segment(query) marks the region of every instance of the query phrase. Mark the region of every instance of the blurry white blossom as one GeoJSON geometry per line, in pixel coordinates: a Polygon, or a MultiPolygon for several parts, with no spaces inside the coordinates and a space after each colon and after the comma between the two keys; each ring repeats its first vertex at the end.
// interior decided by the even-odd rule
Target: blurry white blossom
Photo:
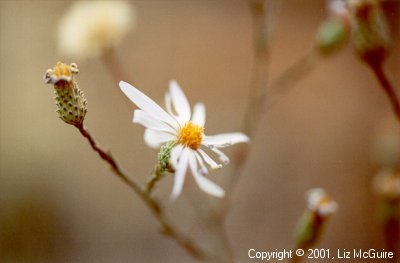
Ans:
{"type": "Polygon", "coordinates": [[[133,123],[138,123],[146,127],[144,138],[145,141],[150,147],[159,149],[163,145],[167,143],[172,146],[170,153],[169,161],[175,171],[174,178],[174,184],[172,192],[172,198],[179,196],[183,187],[187,169],[189,167],[194,178],[200,188],[209,194],[219,197],[224,196],[224,190],[206,177],[208,170],[206,164],[212,169],[220,168],[224,164],[228,164],[229,158],[219,149],[238,143],[248,142],[249,138],[242,133],[228,133],[211,136],[204,135],[205,113],[205,108],[204,104],[200,103],[195,104],[192,114],[188,100],[176,81],[171,81],[169,91],[166,95],[165,99],[167,112],[144,94],[126,82],[120,81],[120,88],[132,102],[136,104],[140,109],[134,111],[133,123]],[[200,147],[209,149],[218,156],[222,164],[218,164],[200,147]]]}
{"type": "Polygon", "coordinates": [[[115,0],[116,1],[79,1],[74,3],[61,20],[58,29],[58,43],[60,51],[65,54],[74,57],[74,59],[82,59],[96,57],[119,45],[128,32],[130,28],[135,25],[135,13],[133,8],[128,2],[115,0]]]}
{"type": "Polygon", "coordinates": [[[308,204],[308,209],[315,212],[321,216],[323,217],[335,213],[337,210],[337,203],[333,200],[331,198],[326,192],[324,189],[320,188],[316,188],[309,190],[306,194],[306,196],[308,204]]]}
{"type": "Polygon", "coordinates": [[[398,199],[400,198],[400,172],[395,170],[396,169],[385,169],[381,171],[375,176],[375,177],[373,181],[373,186],[376,193],[383,197],[398,199]]]}
{"type": "Polygon", "coordinates": [[[326,8],[328,11],[330,15],[338,16],[340,17],[349,15],[349,11],[345,0],[327,0],[326,3],[326,8]]]}

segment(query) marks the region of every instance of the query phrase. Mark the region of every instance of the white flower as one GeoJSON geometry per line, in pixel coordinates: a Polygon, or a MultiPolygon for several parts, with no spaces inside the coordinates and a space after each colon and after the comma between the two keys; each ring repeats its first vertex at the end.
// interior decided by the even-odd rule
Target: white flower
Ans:
{"type": "Polygon", "coordinates": [[[321,216],[325,217],[336,212],[338,207],[337,203],[333,200],[331,198],[326,192],[324,189],[320,188],[315,188],[310,190],[306,193],[306,197],[308,204],[308,209],[317,213],[321,216]]]}
{"type": "Polygon", "coordinates": [[[119,45],[123,38],[127,33],[130,27],[134,25],[135,15],[131,5],[127,2],[121,1],[79,1],[75,2],[60,22],[58,31],[59,35],[58,38],[60,51],[65,54],[76,57],[74,59],[82,59],[100,56],[106,51],[119,45]]]}
{"type": "Polygon", "coordinates": [[[214,161],[200,146],[208,148],[218,156],[220,161],[224,164],[228,164],[229,159],[220,149],[237,143],[248,142],[249,138],[245,135],[241,133],[230,133],[208,136],[204,134],[205,114],[205,108],[204,104],[200,103],[195,104],[192,115],[190,106],[186,97],[176,81],[170,81],[170,88],[165,97],[166,111],[144,94],[126,82],[121,81],[119,85],[121,89],[130,100],[137,105],[140,109],[134,111],[133,123],[138,123],[146,127],[144,138],[145,142],[151,147],[155,148],[159,148],[164,144],[171,141],[177,142],[171,151],[170,162],[175,171],[174,184],[171,196],[173,198],[179,196],[182,190],[187,170],[189,166],[195,180],[200,188],[207,193],[219,197],[224,196],[224,190],[213,182],[206,178],[208,171],[206,164],[212,169],[216,169],[223,166],[214,161]]]}

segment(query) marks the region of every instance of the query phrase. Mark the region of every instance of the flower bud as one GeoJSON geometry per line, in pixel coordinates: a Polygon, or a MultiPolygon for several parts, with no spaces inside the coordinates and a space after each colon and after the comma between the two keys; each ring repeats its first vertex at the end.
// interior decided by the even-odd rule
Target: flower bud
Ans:
{"type": "Polygon", "coordinates": [[[381,171],[375,176],[373,183],[374,191],[380,196],[387,199],[395,199],[400,200],[400,171],[396,169],[385,169],[381,171]]]}
{"type": "Polygon", "coordinates": [[[300,219],[297,225],[295,234],[296,242],[298,248],[305,248],[312,247],[318,240],[321,237],[325,224],[329,218],[330,215],[337,211],[337,203],[330,198],[324,190],[319,188],[315,188],[307,192],[306,196],[307,196],[308,209],[303,215],[300,219]]]}
{"type": "Polygon", "coordinates": [[[161,172],[168,171],[173,172],[173,169],[170,164],[171,151],[172,149],[176,144],[176,142],[175,141],[171,141],[169,142],[168,142],[162,146],[161,145],[160,151],[158,154],[158,166],[161,172]]]}
{"type": "Polygon", "coordinates": [[[323,54],[330,54],[335,51],[341,48],[345,44],[349,34],[349,29],[343,20],[338,19],[333,17],[323,22],[319,28],[316,35],[317,47],[319,51],[323,54]]]}
{"type": "Polygon", "coordinates": [[[74,63],[68,65],[60,62],[59,61],[53,69],[48,69],[45,74],[44,79],[45,83],[52,84],[54,85],[54,90],[57,109],[56,111],[61,119],[68,124],[77,126],[82,124],[87,111],[86,105],[87,103],[83,93],[79,88],[77,83],[75,80],[75,75],[79,72],[77,65],[74,63]]]}
{"type": "Polygon", "coordinates": [[[351,12],[353,32],[353,40],[355,49],[358,56],[370,65],[379,66],[388,54],[390,39],[387,24],[382,10],[378,0],[349,0],[349,7],[351,12]]]}

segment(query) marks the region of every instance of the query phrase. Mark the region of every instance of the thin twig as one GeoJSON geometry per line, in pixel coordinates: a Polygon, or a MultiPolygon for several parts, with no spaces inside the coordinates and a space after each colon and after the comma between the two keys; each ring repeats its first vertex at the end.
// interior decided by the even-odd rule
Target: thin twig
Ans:
{"type": "Polygon", "coordinates": [[[260,107],[262,106],[259,102],[259,98],[267,84],[269,61],[269,43],[270,39],[269,32],[270,30],[268,21],[266,1],[254,1],[252,5],[254,44],[255,51],[251,82],[250,87],[249,100],[245,110],[243,127],[243,131],[248,135],[251,136],[260,117],[260,107]]]}
{"type": "MultiPolygon", "coordinates": [[[[242,124],[242,131],[250,137],[253,137],[260,123],[263,113],[283,97],[292,87],[309,73],[316,66],[319,56],[318,52],[315,48],[303,56],[288,68],[277,78],[273,80],[268,85],[268,78],[269,52],[271,24],[270,14],[265,8],[265,2],[259,1],[262,5],[253,5],[255,53],[255,58],[252,78],[250,90],[250,98],[245,111],[242,124]]],[[[227,187],[227,192],[231,192],[235,186],[241,173],[250,151],[250,145],[240,145],[234,154],[231,168],[232,172],[227,187]]],[[[227,197],[225,202],[229,202],[227,197]]]]}
{"type": "MultiPolygon", "coordinates": [[[[389,217],[385,219],[385,221],[383,224],[383,231],[385,239],[386,247],[388,251],[393,252],[398,251],[400,244],[400,228],[399,211],[400,213],[399,204],[399,199],[395,198],[396,199],[389,199],[384,201],[386,206],[388,207],[391,212],[389,217]]],[[[397,261],[398,257],[397,253],[394,253],[393,258],[387,262],[393,263],[397,261]]]]}
{"type": "MultiPolygon", "coordinates": [[[[252,138],[259,125],[263,112],[271,107],[285,95],[290,89],[310,72],[317,64],[319,56],[314,49],[298,60],[282,73],[278,78],[273,80],[270,85],[265,84],[268,88],[265,92],[257,96],[253,96],[250,100],[249,106],[246,110],[243,122],[243,131],[252,138]]],[[[232,165],[233,174],[230,178],[228,189],[233,189],[237,182],[242,169],[247,158],[250,148],[248,145],[244,145],[235,153],[232,165]]]]}
{"type": "MultiPolygon", "coordinates": [[[[399,235],[400,223],[398,218],[392,218],[387,222],[385,223],[384,228],[385,240],[386,246],[388,251],[393,252],[397,251],[399,248],[399,235]]],[[[397,262],[398,254],[394,252],[393,259],[388,262],[397,262]]]]}
{"type": "MultiPolygon", "coordinates": [[[[289,262],[294,263],[298,263],[302,262],[302,257],[298,256],[295,254],[293,256],[289,261],[289,262]]],[[[293,250],[296,251],[296,250],[297,249],[293,250]]]]}
{"type": "Polygon", "coordinates": [[[262,105],[263,103],[262,110],[266,110],[273,106],[277,102],[292,88],[300,81],[312,71],[317,64],[319,60],[320,56],[317,50],[313,49],[301,57],[288,68],[276,79],[272,80],[268,88],[264,94],[260,98],[262,105]]]}
{"type": "Polygon", "coordinates": [[[96,143],[94,139],[89,132],[82,123],[81,125],[76,125],[76,128],[81,132],[82,136],[86,138],[90,144],[93,150],[97,152],[102,159],[108,163],[111,167],[114,173],[136,193],[147,206],[155,217],[159,222],[161,226],[161,230],[163,234],[173,239],[182,247],[194,258],[199,260],[203,260],[207,258],[203,250],[188,237],[187,237],[181,233],[176,229],[173,226],[166,217],[163,209],[158,201],[152,197],[144,190],[140,187],[138,183],[129,178],[122,170],[114,158],[110,153],[105,151],[96,143]]]}
{"type": "Polygon", "coordinates": [[[156,183],[162,179],[166,174],[166,171],[163,171],[161,167],[158,164],[154,169],[150,178],[148,182],[147,183],[146,187],[146,191],[149,195],[150,194],[156,185],[156,183]]]}
{"type": "MultiPolygon", "coordinates": [[[[251,9],[253,21],[254,53],[254,60],[249,95],[249,99],[244,114],[242,125],[242,131],[251,138],[261,116],[261,109],[262,105],[259,99],[263,92],[263,90],[267,85],[269,61],[269,48],[272,28],[272,20],[270,17],[270,9],[265,0],[253,0],[251,3],[251,9]]],[[[238,145],[236,150],[233,154],[233,160],[229,168],[230,174],[226,188],[226,192],[228,193],[221,203],[222,210],[219,214],[219,217],[223,217],[229,208],[229,204],[232,191],[237,182],[249,153],[250,146],[246,144],[247,145],[238,145]]]]}
{"type": "Polygon", "coordinates": [[[383,66],[381,63],[377,64],[371,64],[373,63],[369,64],[372,71],[379,82],[381,87],[388,97],[390,101],[393,110],[398,120],[400,121],[400,104],[393,86],[392,85],[383,70],[383,66]]]}
{"type": "Polygon", "coordinates": [[[126,72],[114,49],[111,49],[106,52],[105,52],[101,58],[104,63],[103,63],[106,67],[114,81],[118,84],[121,80],[128,81],[132,81],[129,74],[126,72]]]}

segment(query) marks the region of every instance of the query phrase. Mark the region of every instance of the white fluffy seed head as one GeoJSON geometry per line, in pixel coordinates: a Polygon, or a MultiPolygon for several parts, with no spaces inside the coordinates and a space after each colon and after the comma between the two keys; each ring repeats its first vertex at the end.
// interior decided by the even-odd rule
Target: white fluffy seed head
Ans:
{"type": "Polygon", "coordinates": [[[58,44],[60,52],[66,55],[72,56],[76,59],[82,60],[88,58],[99,56],[108,50],[114,48],[120,44],[122,40],[128,32],[135,24],[135,13],[133,8],[128,2],[115,0],[116,1],[79,1],[74,3],[61,20],[58,29],[58,44]]]}

